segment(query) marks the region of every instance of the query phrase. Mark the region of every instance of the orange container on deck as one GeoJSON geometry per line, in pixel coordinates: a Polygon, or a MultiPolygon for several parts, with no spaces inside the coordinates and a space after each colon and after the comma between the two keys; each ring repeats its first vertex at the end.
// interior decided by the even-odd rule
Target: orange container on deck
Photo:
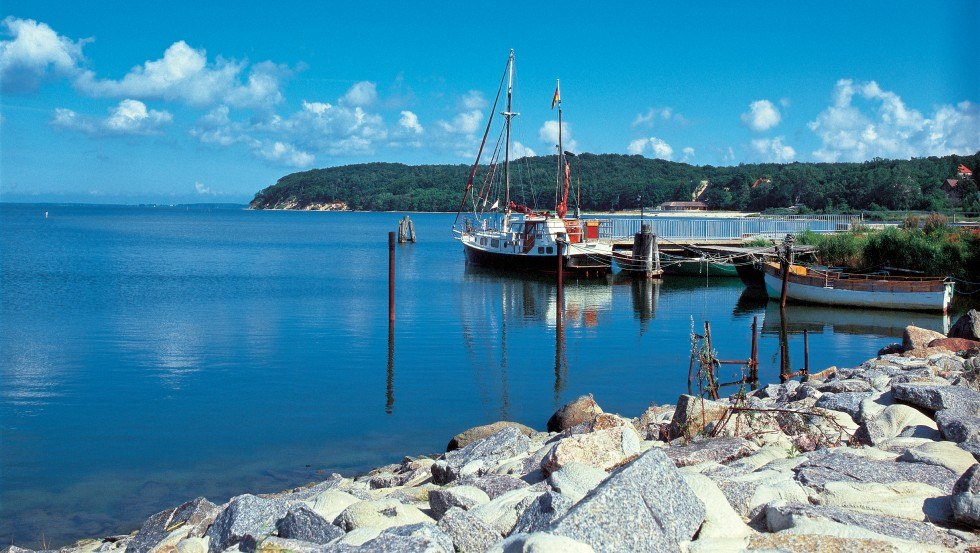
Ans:
{"type": "Polygon", "coordinates": [[[590,220],[585,222],[586,226],[586,239],[599,239],[599,229],[600,221],[596,220],[590,220]]]}

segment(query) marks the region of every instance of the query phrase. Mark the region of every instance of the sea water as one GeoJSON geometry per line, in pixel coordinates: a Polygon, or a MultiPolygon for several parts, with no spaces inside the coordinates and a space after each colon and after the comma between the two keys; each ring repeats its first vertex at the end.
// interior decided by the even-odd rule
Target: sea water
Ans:
{"type": "MultiPolygon", "coordinates": [[[[542,429],[551,413],[565,402],[590,392],[606,411],[638,417],[650,403],[674,403],[687,386],[692,330],[700,333],[708,320],[719,358],[748,358],[753,317],[760,325],[760,377],[778,383],[780,334],[788,336],[792,369],[803,364],[802,329],[809,331],[811,369],[858,364],[898,338],[907,323],[940,330],[949,322],[937,315],[789,306],[782,326],[775,305],[745,290],[738,278],[669,277],[660,284],[633,280],[620,274],[597,280],[566,281],[560,325],[553,277],[504,274],[466,267],[461,247],[451,235],[453,214],[412,214],[419,242],[396,247],[396,323],[388,323],[387,232],[397,230],[398,213],[281,212],[209,207],[149,207],[0,204],[0,542],[36,548],[133,530],[151,514],[201,495],[219,503],[238,493],[272,492],[326,478],[332,471],[350,475],[415,454],[439,453],[457,431],[505,418],[542,429]]],[[[722,376],[730,381],[741,376],[737,367],[725,366],[722,376]]]]}

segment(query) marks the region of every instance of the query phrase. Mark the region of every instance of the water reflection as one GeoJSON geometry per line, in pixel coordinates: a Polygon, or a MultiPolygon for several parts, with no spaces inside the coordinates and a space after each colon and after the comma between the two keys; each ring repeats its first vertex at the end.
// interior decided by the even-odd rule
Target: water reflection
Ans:
{"type": "Polygon", "coordinates": [[[806,330],[811,334],[817,333],[861,335],[875,335],[885,337],[901,338],[906,326],[913,325],[944,333],[948,332],[950,320],[948,315],[939,313],[916,312],[889,310],[864,310],[800,304],[788,304],[781,318],[778,302],[766,302],[762,334],[799,334],[806,330]],[[785,327],[780,322],[784,317],[785,327]]]}
{"type": "Polygon", "coordinates": [[[394,328],[395,322],[389,319],[388,326],[388,337],[386,387],[385,413],[392,414],[395,399],[394,396],[394,373],[395,341],[394,328]]]}

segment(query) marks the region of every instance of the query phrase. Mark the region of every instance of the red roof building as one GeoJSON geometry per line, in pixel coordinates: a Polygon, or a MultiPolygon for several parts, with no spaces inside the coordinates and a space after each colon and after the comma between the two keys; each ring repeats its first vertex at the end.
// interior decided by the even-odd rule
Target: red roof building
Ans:
{"type": "Polygon", "coordinates": [[[960,164],[957,169],[957,173],[960,178],[972,178],[972,172],[969,168],[962,164],[960,164]]]}

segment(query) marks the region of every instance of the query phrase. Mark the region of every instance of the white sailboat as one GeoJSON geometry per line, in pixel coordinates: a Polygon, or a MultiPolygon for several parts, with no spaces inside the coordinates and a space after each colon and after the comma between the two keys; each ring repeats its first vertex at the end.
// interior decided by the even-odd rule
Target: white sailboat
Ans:
{"type": "Polygon", "coordinates": [[[612,242],[600,238],[602,221],[596,220],[583,220],[577,216],[567,217],[570,182],[570,167],[567,157],[571,155],[563,150],[562,137],[560,88],[556,88],[552,107],[558,107],[559,136],[555,210],[540,212],[511,200],[511,119],[520,114],[513,112],[514,54],[512,49],[478,153],[469,176],[460,209],[453,227],[454,234],[463,244],[467,262],[482,266],[525,271],[557,272],[560,262],[563,271],[589,276],[603,275],[611,271],[612,242]],[[504,119],[504,131],[485,168],[483,182],[478,191],[474,183],[505,82],[506,86],[506,109],[500,113],[504,119]],[[498,171],[501,149],[503,155],[501,175],[498,171]],[[502,194],[503,212],[498,211],[502,194]],[[466,215],[461,217],[465,207],[466,215]]]}

